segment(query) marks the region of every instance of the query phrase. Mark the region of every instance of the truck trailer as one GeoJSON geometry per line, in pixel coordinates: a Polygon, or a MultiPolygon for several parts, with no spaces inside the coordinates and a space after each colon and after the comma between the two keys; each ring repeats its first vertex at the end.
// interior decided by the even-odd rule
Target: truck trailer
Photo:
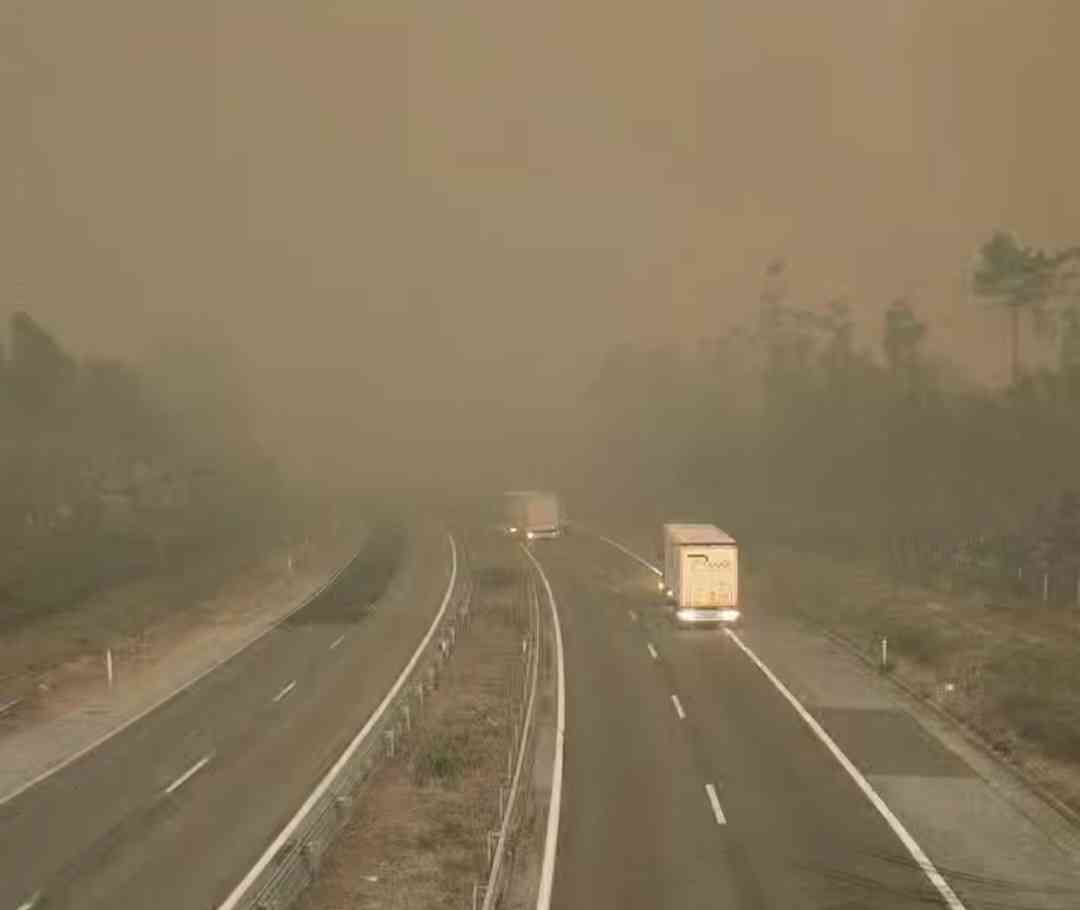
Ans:
{"type": "Polygon", "coordinates": [[[674,600],[674,591],[675,559],[677,551],[675,544],[675,534],[684,531],[689,531],[712,528],[712,524],[681,522],[671,522],[663,524],[663,575],[658,584],[659,589],[670,599],[674,600]]]}
{"type": "Polygon", "coordinates": [[[670,587],[676,621],[682,623],[715,623],[734,624],[741,619],[738,578],[738,546],[732,536],[712,525],[684,525],[666,528],[665,583],[670,587]]]}
{"type": "Polygon", "coordinates": [[[563,518],[559,498],[553,493],[541,491],[512,491],[504,494],[507,528],[510,534],[523,536],[530,540],[540,537],[555,537],[561,535],[563,528],[563,518]]]}

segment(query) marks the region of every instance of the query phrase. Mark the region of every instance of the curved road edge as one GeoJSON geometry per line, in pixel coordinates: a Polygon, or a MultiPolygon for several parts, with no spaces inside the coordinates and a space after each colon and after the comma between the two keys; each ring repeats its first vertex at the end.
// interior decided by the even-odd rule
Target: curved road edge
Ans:
{"type": "Polygon", "coordinates": [[[450,578],[439,608],[426,633],[409,660],[383,699],[331,768],[318,783],[301,806],[264,851],[257,861],[222,903],[218,906],[218,910],[235,910],[249,894],[260,878],[347,767],[350,761],[367,741],[373,731],[389,710],[432,641],[446,614],[457,584],[458,570],[458,548],[453,535],[448,533],[447,540],[450,546],[451,566],[450,578]]]}
{"type": "MultiPolygon", "coordinates": [[[[726,633],[751,662],[756,666],[791,706],[833,756],[901,842],[918,867],[934,887],[949,910],[966,910],[964,905],[935,865],[865,777],[811,714],[765,664],[742,640],[736,633],[729,629],[726,633]]],[[[658,568],[623,545],[603,535],[596,534],[597,537],[656,574],[662,574],[658,568]]]]}
{"type": "Polygon", "coordinates": [[[357,558],[361,551],[356,550],[320,584],[274,620],[224,656],[214,661],[179,685],[129,716],[89,742],[75,749],[58,762],[50,765],[28,780],[5,793],[0,793],[0,806],[7,804],[49,778],[67,768],[164,706],[243,653],[287,622],[294,615],[306,607],[332,586],[357,558]]]}
{"type": "Polygon", "coordinates": [[[549,910],[552,896],[560,819],[563,770],[565,723],[565,669],[563,639],[557,604],[549,580],[540,563],[526,546],[523,550],[537,571],[546,592],[553,623],[557,671],[556,676],[557,690],[556,731],[551,790],[547,819],[540,882],[536,904],[537,910],[549,910]]]}

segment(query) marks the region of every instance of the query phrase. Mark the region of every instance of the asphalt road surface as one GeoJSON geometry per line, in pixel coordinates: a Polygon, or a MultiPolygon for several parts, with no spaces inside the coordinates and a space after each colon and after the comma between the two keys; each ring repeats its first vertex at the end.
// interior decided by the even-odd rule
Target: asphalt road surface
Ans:
{"type": "Polygon", "coordinates": [[[639,910],[715,908],[789,910],[891,910],[943,906],[943,900],[878,811],[770,681],[722,630],[679,630],[669,622],[655,592],[655,579],[608,545],[581,533],[558,540],[538,542],[532,549],[546,571],[559,606],[565,648],[567,703],[561,820],[552,905],[559,910],[639,910]]]}
{"type": "Polygon", "coordinates": [[[13,910],[32,903],[37,907],[122,910],[214,908],[244,875],[384,697],[429,626],[450,578],[450,549],[445,536],[427,540],[412,594],[368,606],[387,583],[381,558],[362,556],[343,573],[337,584],[232,660],[104,744],[0,807],[0,910],[13,910]]]}

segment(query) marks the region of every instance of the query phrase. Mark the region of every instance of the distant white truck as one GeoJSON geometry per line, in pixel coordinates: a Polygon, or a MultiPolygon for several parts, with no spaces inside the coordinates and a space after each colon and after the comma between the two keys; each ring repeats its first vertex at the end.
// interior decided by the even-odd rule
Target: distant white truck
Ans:
{"type": "Polygon", "coordinates": [[[664,526],[664,571],[663,584],[668,595],[674,601],[676,621],[683,623],[737,623],[741,617],[738,570],[738,547],[733,537],[713,525],[673,523],[664,526]]]}
{"type": "Polygon", "coordinates": [[[564,522],[559,498],[553,493],[541,491],[512,491],[504,494],[507,528],[508,532],[512,535],[525,537],[529,540],[542,537],[556,537],[562,533],[564,522]]]}

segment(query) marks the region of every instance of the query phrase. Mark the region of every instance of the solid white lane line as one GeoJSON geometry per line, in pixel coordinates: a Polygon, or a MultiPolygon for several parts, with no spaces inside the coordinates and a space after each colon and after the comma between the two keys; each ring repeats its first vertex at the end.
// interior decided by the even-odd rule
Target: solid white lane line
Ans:
{"type": "MultiPolygon", "coordinates": [[[[918,844],[869,783],[816,720],[733,630],[727,629],[726,633],[774,685],[829,750],[894,832],[951,910],[965,910],[964,906],[950,886],[918,844]]],[[[613,541],[601,538],[637,561],[646,564],[642,558],[613,541]]],[[[662,574],[657,568],[650,566],[658,574],[662,574]]]]}
{"type": "Polygon", "coordinates": [[[164,790],[165,794],[170,795],[181,787],[210,762],[213,756],[212,754],[208,754],[197,762],[164,790]]]}
{"type": "Polygon", "coordinates": [[[965,910],[964,906],[951,887],[916,841],[868,781],[818,722],[803,705],[743,641],[735,632],[727,628],[726,633],[742,651],[750,659],[791,705],[807,725],[832,754],[883,818],[936,889],[950,910],[965,910]]]}
{"type": "Polygon", "coordinates": [[[661,570],[621,544],[601,534],[596,534],[600,539],[617,549],[655,574],[662,577],[661,570]]]}
{"type": "Polygon", "coordinates": [[[342,634],[330,645],[329,650],[333,650],[337,648],[341,644],[345,637],[345,634],[342,634]]]}
{"type": "Polygon", "coordinates": [[[557,697],[556,742],[552,776],[551,793],[548,813],[540,882],[536,906],[537,910],[549,910],[552,897],[561,805],[561,795],[563,771],[565,723],[565,670],[562,634],[557,605],[548,578],[539,562],[528,549],[522,546],[526,556],[532,561],[538,572],[546,592],[553,620],[557,669],[557,697]]]}
{"type": "Polygon", "coordinates": [[[41,897],[41,892],[38,891],[28,900],[18,906],[15,910],[33,910],[37,905],[41,897]]]}
{"type": "Polygon", "coordinates": [[[427,632],[393,685],[368,720],[290,820],[269,845],[259,859],[224,901],[219,905],[218,910],[234,910],[240,903],[252,885],[270,864],[314,807],[338,777],[342,770],[369,736],[372,729],[381,719],[405,683],[433,637],[447,610],[456,583],[458,562],[456,544],[452,536],[447,534],[451,550],[451,574],[441,605],[427,632]]]}
{"type": "Polygon", "coordinates": [[[670,697],[676,712],[680,720],[685,720],[686,714],[680,701],[677,695],[673,694],[670,697]]]}
{"type": "Polygon", "coordinates": [[[293,680],[274,696],[273,701],[274,703],[278,703],[290,693],[296,686],[296,681],[293,680]]]}
{"type": "Polygon", "coordinates": [[[715,787],[710,783],[705,787],[711,807],[718,825],[726,825],[726,818],[722,810],[715,787]]]}
{"type": "Polygon", "coordinates": [[[651,642],[647,644],[648,650],[653,660],[658,660],[658,652],[654,646],[651,642]]]}
{"type": "Polygon", "coordinates": [[[153,712],[181,693],[191,688],[226,663],[236,657],[279,627],[290,617],[305,607],[334,583],[337,579],[359,555],[359,550],[340,566],[325,583],[313,591],[304,599],[249,640],[242,644],[225,657],[217,661],[175,689],[80,749],[72,753],[59,762],[13,790],[0,796],[0,806],[4,805],[49,777],[70,765],[153,712]]]}

